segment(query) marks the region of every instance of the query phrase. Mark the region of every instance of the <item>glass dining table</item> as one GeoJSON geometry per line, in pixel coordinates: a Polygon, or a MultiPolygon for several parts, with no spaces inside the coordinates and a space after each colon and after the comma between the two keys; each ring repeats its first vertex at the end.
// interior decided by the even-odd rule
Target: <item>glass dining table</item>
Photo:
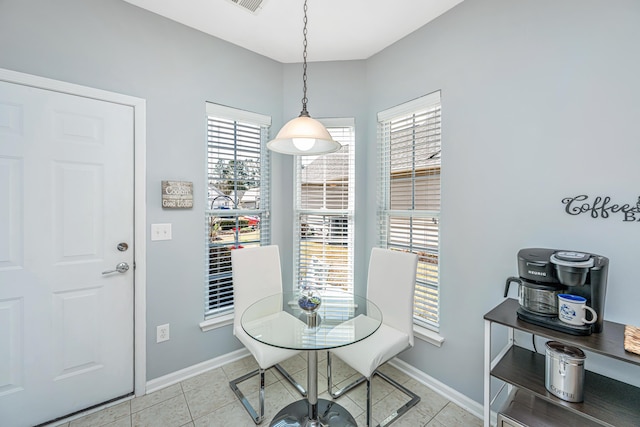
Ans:
{"type": "Polygon", "coordinates": [[[284,292],[263,298],[247,308],[241,316],[241,326],[253,339],[271,346],[307,352],[307,398],[293,403],[282,409],[273,419],[270,426],[279,427],[309,426],[356,427],[355,419],[345,408],[330,400],[318,399],[317,370],[318,351],[327,350],[348,345],[366,338],[375,332],[381,325],[382,317],[380,309],[366,298],[346,293],[333,292],[329,295],[323,295],[317,309],[311,310],[306,304],[298,302],[301,296],[300,292],[284,292]]]}

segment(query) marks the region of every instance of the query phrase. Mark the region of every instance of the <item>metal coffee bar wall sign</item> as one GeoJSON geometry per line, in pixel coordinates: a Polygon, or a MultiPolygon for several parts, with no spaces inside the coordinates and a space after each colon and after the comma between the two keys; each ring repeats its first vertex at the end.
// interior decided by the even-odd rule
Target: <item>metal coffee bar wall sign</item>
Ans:
{"type": "Polygon", "coordinates": [[[185,181],[162,181],[162,207],[169,209],[188,209],[193,208],[193,183],[185,181]]]}
{"type": "Polygon", "coordinates": [[[565,212],[570,215],[574,216],[584,214],[590,215],[593,218],[602,218],[606,219],[614,215],[624,222],[640,222],[640,196],[635,203],[627,203],[623,204],[613,203],[608,195],[604,197],[598,196],[591,199],[586,195],[577,195],[579,196],[563,198],[562,202],[565,206],[565,212]]]}

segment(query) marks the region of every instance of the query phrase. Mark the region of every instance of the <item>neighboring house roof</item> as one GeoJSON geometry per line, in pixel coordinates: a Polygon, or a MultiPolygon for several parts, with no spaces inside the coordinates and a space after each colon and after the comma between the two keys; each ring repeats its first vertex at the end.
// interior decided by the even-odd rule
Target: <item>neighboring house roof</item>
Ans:
{"type": "Polygon", "coordinates": [[[349,170],[349,152],[351,145],[344,145],[341,149],[336,152],[317,157],[309,164],[303,167],[302,178],[304,183],[310,184],[334,181],[344,181],[348,178],[349,170]]]}

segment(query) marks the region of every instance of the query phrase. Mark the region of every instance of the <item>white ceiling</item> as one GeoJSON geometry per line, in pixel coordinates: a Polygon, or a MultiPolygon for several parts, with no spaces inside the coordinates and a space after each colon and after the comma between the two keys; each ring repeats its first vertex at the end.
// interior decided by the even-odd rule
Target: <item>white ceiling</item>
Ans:
{"type": "MultiPolygon", "coordinates": [[[[419,28],[464,0],[308,0],[308,50],[307,61],[353,60],[366,59],[419,28]]],[[[123,0],[135,5],[283,63],[293,63],[302,62],[303,0],[263,0],[258,10],[254,13],[230,0],[123,0]]],[[[260,0],[236,0],[240,2],[260,4],[260,0]]]]}

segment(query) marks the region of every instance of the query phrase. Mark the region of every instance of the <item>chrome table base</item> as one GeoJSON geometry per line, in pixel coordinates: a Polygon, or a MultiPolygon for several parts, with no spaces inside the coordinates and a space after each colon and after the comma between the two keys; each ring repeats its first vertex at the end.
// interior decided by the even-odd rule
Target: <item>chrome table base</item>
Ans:
{"type": "Polygon", "coordinates": [[[300,400],[289,405],[283,409],[275,416],[270,425],[272,427],[358,427],[354,419],[350,413],[343,407],[332,401],[317,398],[317,350],[310,350],[307,354],[307,379],[308,383],[307,392],[307,399],[300,400]]]}
{"type": "Polygon", "coordinates": [[[309,420],[309,405],[308,400],[304,399],[293,403],[284,408],[275,416],[269,427],[323,427],[327,426],[334,427],[357,427],[355,420],[347,410],[333,401],[322,399],[318,399],[317,405],[318,415],[317,420],[309,420]]]}

